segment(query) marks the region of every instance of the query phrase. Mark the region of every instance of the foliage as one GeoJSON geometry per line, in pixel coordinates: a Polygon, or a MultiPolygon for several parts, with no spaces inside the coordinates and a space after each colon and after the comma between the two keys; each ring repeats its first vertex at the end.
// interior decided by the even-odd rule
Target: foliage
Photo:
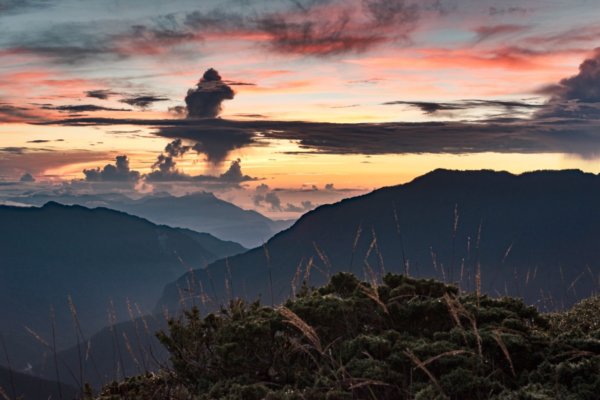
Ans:
{"type": "Polygon", "coordinates": [[[600,352],[598,299],[590,299],[561,315],[544,316],[519,300],[511,298],[493,299],[485,296],[461,295],[456,287],[431,280],[417,280],[404,276],[387,274],[379,285],[360,282],[351,274],[341,273],[332,277],[328,285],[315,290],[304,289],[297,297],[278,308],[264,307],[257,302],[233,301],[219,312],[202,317],[196,309],[186,312],[184,319],[169,321],[169,332],[161,332],[158,337],[171,354],[172,371],[134,378],[107,386],[100,399],[133,398],[282,400],[303,399],[311,400],[374,399],[497,399],[594,399],[600,391],[600,352]]]}

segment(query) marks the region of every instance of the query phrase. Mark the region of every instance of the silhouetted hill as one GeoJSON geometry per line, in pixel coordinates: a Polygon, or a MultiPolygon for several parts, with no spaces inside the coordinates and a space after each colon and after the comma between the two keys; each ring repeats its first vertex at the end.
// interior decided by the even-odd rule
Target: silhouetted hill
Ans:
{"type": "MultiPolygon", "coordinates": [[[[168,364],[168,354],[166,350],[159,342],[156,336],[158,331],[167,329],[167,320],[161,315],[146,315],[103,328],[89,338],[85,344],[76,345],[57,353],[59,372],[62,381],[77,387],[81,386],[80,381],[86,382],[96,389],[108,383],[144,373],[148,371],[155,371],[168,364]]],[[[35,375],[44,377],[48,379],[54,379],[56,375],[56,370],[53,364],[43,360],[33,365],[32,371],[35,375]]]]}
{"type": "Polygon", "coordinates": [[[44,350],[49,349],[40,342],[51,343],[51,307],[54,311],[56,343],[58,349],[74,344],[77,339],[68,299],[71,295],[84,335],[90,335],[108,324],[109,318],[117,321],[129,319],[128,300],[134,313],[146,313],[154,306],[164,285],[191,268],[199,268],[215,260],[244,250],[241,246],[230,242],[223,242],[209,235],[157,225],[146,220],[123,213],[103,208],[89,209],[79,206],[66,206],[55,203],[49,203],[40,208],[0,207],[0,331],[7,341],[10,355],[18,369],[39,359],[44,350]],[[35,340],[26,327],[40,335],[42,340],[35,340]]]}
{"type": "MultiPolygon", "coordinates": [[[[43,399],[74,399],[78,393],[77,389],[72,386],[61,383],[60,388],[56,382],[34,377],[30,375],[13,371],[6,368],[0,367],[0,387],[10,399],[34,400],[43,399]]],[[[1,394],[0,398],[4,398],[1,394]]]]}
{"type": "Polygon", "coordinates": [[[23,197],[13,197],[11,201],[35,205],[42,205],[49,201],[54,201],[64,204],[76,204],[88,207],[105,207],[125,212],[145,218],[157,224],[163,224],[174,227],[188,228],[198,232],[207,232],[219,238],[234,241],[248,247],[259,246],[275,234],[291,225],[294,221],[274,221],[255,211],[242,209],[233,204],[217,198],[212,193],[200,192],[179,197],[163,193],[148,196],[135,200],[117,193],[113,193],[94,195],[57,195],[39,194],[23,197]]]}
{"type": "MultiPolygon", "coordinates": [[[[523,296],[528,303],[551,309],[563,307],[598,290],[600,263],[600,177],[578,171],[544,171],[513,175],[505,172],[436,170],[404,185],[384,188],[363,196],[320,207],[306,214],[289,229],[273,237],[265,246],[231,258],[213,263],[206,270],[184,275],[176,283],[196,282],[196,290],[212,296],[212,302],[206,306],[212,308],[232,294],[253,299],[260,295],[265,303],[278,302],[289,296],[291,283],[298,270],[296,281],[301,282],[307,274],[312,285],[324,283],[327,274],[339,271],[350,271],[363,275],[365,270],[403,272],[405,258],[409,274],[418,277],[431,277],[459,283],[463,289],[475,290],[478,264],[481,272],[481,288],[485,293],[523,296]],[[458,221],[454,232],[455,212],[458,221]]],[[[178,304],[175,284],[167,286],[158,307],[176,308],[178,304]]]]}

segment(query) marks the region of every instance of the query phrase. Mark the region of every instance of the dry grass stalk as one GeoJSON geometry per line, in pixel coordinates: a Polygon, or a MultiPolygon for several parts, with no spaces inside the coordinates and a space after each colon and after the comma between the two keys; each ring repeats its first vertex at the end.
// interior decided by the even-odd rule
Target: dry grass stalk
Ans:
{"type": "Polygon", "coordinates": [[[472,328],[476,338],[477,345],[479,357],[482,358],[483,356],[482,343],[482,339],[479,333],[476,320],[473,316],[470,316],[469,320],[470,320],[472,328]]]}
{"type": "Polygon", "coordinates": [[[304,276],[304,280],[308,285],[310,281],[310,278],[311,270],[314,264],[314,260],[313,257],[311,257],[308,262],[306,268],[304,276]]]}
{"type": "Polygon", "coordinates": [[[301,332],[309,341],[312,345],[319,353],[323,354],[323,348],[319,337],[314,329],[294,312],[286,307],[283,306],[278,308],[278,312],[285,318],[285,322],[293,326],[301,332]]]}
{"type": "Polygon", "coordinates": [[[404,270],[404,274],[405,276],[409,276],[409,266],[405,251],[403,237],[401,232],[399,220],[396,208],[394,203],[393,208],[393,212],[396,229],[400,242],[401,248],[402,258],[404,270]]]}
{"type": "Polygon", "coordinates": [[[435,377],[424,364],[411,350],[407,348],[404,352],[405,355],[410,358],[413,363],[427,375],[430,380],[434,385],[440,394],[446,399],[450,399],[445,393],[439,383],[435,377]]]}
{"type": "Polygon", "coordinates": [[[122,332],[122,334],[126,348],[130,356],[138,369],[139,370],[141,370],[141,365],[134,353],[134,352],[126,332],[122,332]]]}
{"type": "Polygon", "coordinates": [[[148,335],[152,335],[152,333],[150,331],[149,326],[146,319],[144,314],[142,313],[140,308],[138,304],[136,303],[134,303],[137,313],[139,317],[142,321],[145,330],[148,335]]]}
{"type": "Polygon", "coordinates": [[[440,354],[430,358],[426,360],[422,363],[425,367],[426,366],[444,357],[449,357],[458,355],[463,354],[472,354],[472,352],[465,350],[452,350],[440,354]]]}
{"type": "Polygon", "coordinates": [[[322,249],[320,249],[318,245],[313,240],[313,246],[319,258],[323,263],[326,268],[326,275],[329,279],[330,275],[331,277],[332,265],[329,259],[322,249]]]}
{"type": "Polygon", "coordinates": [[[437,256],[435,252],[433,251],[433,247],[430,246],[430,253],[432,261],[433,266],[435,271],[438,272],[437,256]]]}
{"type": "Polygon", "coordinates": [[[4,388],[0,385],[0,397],[5,400],[12,400],[8,395],[4,388]]]}
{"type": "Polygon", "coordinates": [[[380,269],[380,273],[382,277],[385,275],[385,267],[382,254],[379,248],[376,234],[374,228],[372,228],[372,234],[375,252],[378,258],[379,265],[380,269]]]}
{"type": "Polygon", "coordinates": [[[228,259],[226,256],[225,261],[225,266],[226,270],[225,279],[225,287],[228,301],[231,301],[234,297],[232,282],[231,271],[228,259]]]}
{"type": "Polygon", "coordinates": [[[389,314],[389,311],[387,307],[381,300],[376,286],[367,286],[362,284],[360,285],[359,285],[361,292],[371,299],[376,303],[383,309],[386,314],[389,314]]]}
{"type": "Polygon", "coordinates": [[[500,335],[501,334],[498,330],[494,331],[492,336],[502,351],[509,364],[511,372],[514,378],[515,376],[516,378],[516,373],[514,367],[510,354],[507,347],[503,341],[500,335]]]}
{"type": "Polygon", "coordinates": [[[480,307],[481,287],[481,266],[479,262],[477,262],[476,267],[476,274],[475,278],[476,288],[476,295],[477,305],[478,309],[480,307]]]}
{"type": "Polygon", "coordinates": [[[271,300],[271,306],[274,306],[274,302],[273,283],[271,265],[271,258],[266,243],[263,246],[263,248],[267,265],[269,282],[269,288],[271,300]]]}
{"type": "Polygon", "coordinates": [[[460,320],[460,316],[459,313],[460,309],[456,304],[456,300],[451,298],[449,294],[448,293],[444,293],[443,297],[447,305],[450,314],[455,323],[458,327],[463,328],[462,324],[460,320]]]}
{"type": "Polygon", "coordinates": [[[46,347],[50,349],[51,349],[51,347],[49,343],[45,340],[38,334],[32,329],[26,326],[24,326],[25,330],[34,338],[40,343],[46,347]]]}
{"type": "Polygon", "coordinates": [[[302,259],[297,266],[296,270],[291,282],[291,288],[292,298],[296,297],[297,288],[299,283],[300,277],[302,274],[302,267],[303,259],[302,259]]]}
{"type": "Polygon", "coordinates": [[[502,262],[500,263],[504,264],[512,249],[514,244],[514,242],[510,244],[505,252],[504,257],[503,255],[502,262]]]}
{"type": "Polygon", "coordinates": [[[370,379],[364,379],[354,378],[351,380],[356,381],[360,382],[359,383],[351,384],[349,387],[350,390],[353,390],[358,389],[362,387],[369,386],[387,386],[389,387],[393,385],[380,381],[378,381],[370,379]]]}
{"type": "Polygon", "coordinates": [[[353,264],[354,258],[358,244],[361,235],[362,229],[362,223],[360,223],[357,228],[357,229],[353,243],[351,257],[350,264],[349,268],[352,273],[353,270],[353,264]]]}

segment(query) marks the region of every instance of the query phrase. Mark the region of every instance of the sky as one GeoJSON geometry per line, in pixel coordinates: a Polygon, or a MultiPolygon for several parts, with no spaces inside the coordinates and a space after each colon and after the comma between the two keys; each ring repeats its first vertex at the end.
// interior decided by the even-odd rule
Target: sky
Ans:
{"type": "Polygon", "coordinates": [[[437,168],[506,170],[517,173],[530,170],[575,168],[600,173],[600,8],[595,0],[253,0],[187,1],[127,0],[0,0],[0,198],[12,199],[41,192],[97,193],[118,191],[134,197],[164,192],[178,195],[207,190],[224,199],[274,218],[295,218],[315,206],[403,182],[437,168]]]}

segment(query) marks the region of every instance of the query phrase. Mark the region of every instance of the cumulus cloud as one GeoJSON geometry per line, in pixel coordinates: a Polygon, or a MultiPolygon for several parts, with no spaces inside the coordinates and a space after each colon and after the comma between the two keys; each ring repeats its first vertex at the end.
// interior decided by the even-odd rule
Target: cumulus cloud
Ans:
{"type": "Polygon", "coordinates": [[[591,119],[590,118],[600,119],[600,47],[594,51],[593,56],[582,63],[579,68],[579,74],[562,80],[557,84],[542,88],[541,92],[552,96],[546,108],[540,111],[538,116],[543,117],[553,117],[591,119]]]}
{"type": "Polygon", "coordinates": [[[224,181],[229,182],[237,183],[245,181],[256,180],[256,178],[251,177],[242,173],[241,164],[241,159],[237,159],[232,161],[227,171],[220,175],[220,179],[224,181]]]}
{"type": "Polygon", "coordinates": [[[187,107],[187,114],[188,118],[215,118],[221,113],[223,100],[233,100],[235,93],[232,88],[224,82],[218,72],[214,69],[210,67],[204,74],[196,86],[196,88],[189,89],[185,98],[185,102],[187,107]]]}
{"type": "Polygon", "coordinates": [[[560,99],[567,100],[575,100],[588,103],[596,103],[600,102],[600,48],[597,48],[593,56],[582,63],[579,68],[579,73],[572,77],[565,79],[560,82],[557,95],[560,99]]]}
{"type": "Polygon", "coordinates": [[[255,206],[260,207],[266,207],[271,211],[286,212],[303,213],[316,207],[310,200],[303,201],[299,204],[286,203],[283,207],[282,201],[278,194],[274,190],[270,190],[269,186],[265,184],[261,184],[256,187],[254,196],[253,194],[252,199],[255,206]]]}
{"type": "Polygon", "coordinates": [[[284,211],[289,212],[294,212],[301,213],[309,211],[315,208],[316,206],[311,201],[307,200],[301,202],[300,205],[290,204],[292,203],[287,203],[284,209],[284,211]]]}
{"type": "Polygon", "coordinates": [[[223,173],[217,176],[211,175],[190,175],[178,170],[175,158],[183,156],[189,151],[194,149],[194,146],[184,145],[181,139],[177,139],[166,145],[164,152],[159,155],[152,167],[154,170],[145,176],[145,180],[149,182],[190,181],[219,183],[236,185],[242,182],[256,180],[256,178],[243,174],[241,166],[241,159],[237,159],[232,161],[228,169],[223,173]]]}
{"type": "Polygon", "coordinates": [[[35,182],[35,179],[31,173],[25,173],[20,177],[19,181],[24,183],[28,183],[35,182]]]}
{"type": "Polygon", "coordinates": [[[130,169],[128,157],[125,155],[118,155],[115,160],[115,164],[107,164],[102,169],[98,168],[94,169],[84,169],[85,180],[89,182],[137,182],[140,178],[140,172],[130,169]]]}
{"type": "Polygon", "coordinates": [[[274,192],[265,192],[263,193],[257,193],[252,197],[253,203],[257,206],[267,205],[271,211],[282,211],[281,200],[278,195],[274,192]]]}

